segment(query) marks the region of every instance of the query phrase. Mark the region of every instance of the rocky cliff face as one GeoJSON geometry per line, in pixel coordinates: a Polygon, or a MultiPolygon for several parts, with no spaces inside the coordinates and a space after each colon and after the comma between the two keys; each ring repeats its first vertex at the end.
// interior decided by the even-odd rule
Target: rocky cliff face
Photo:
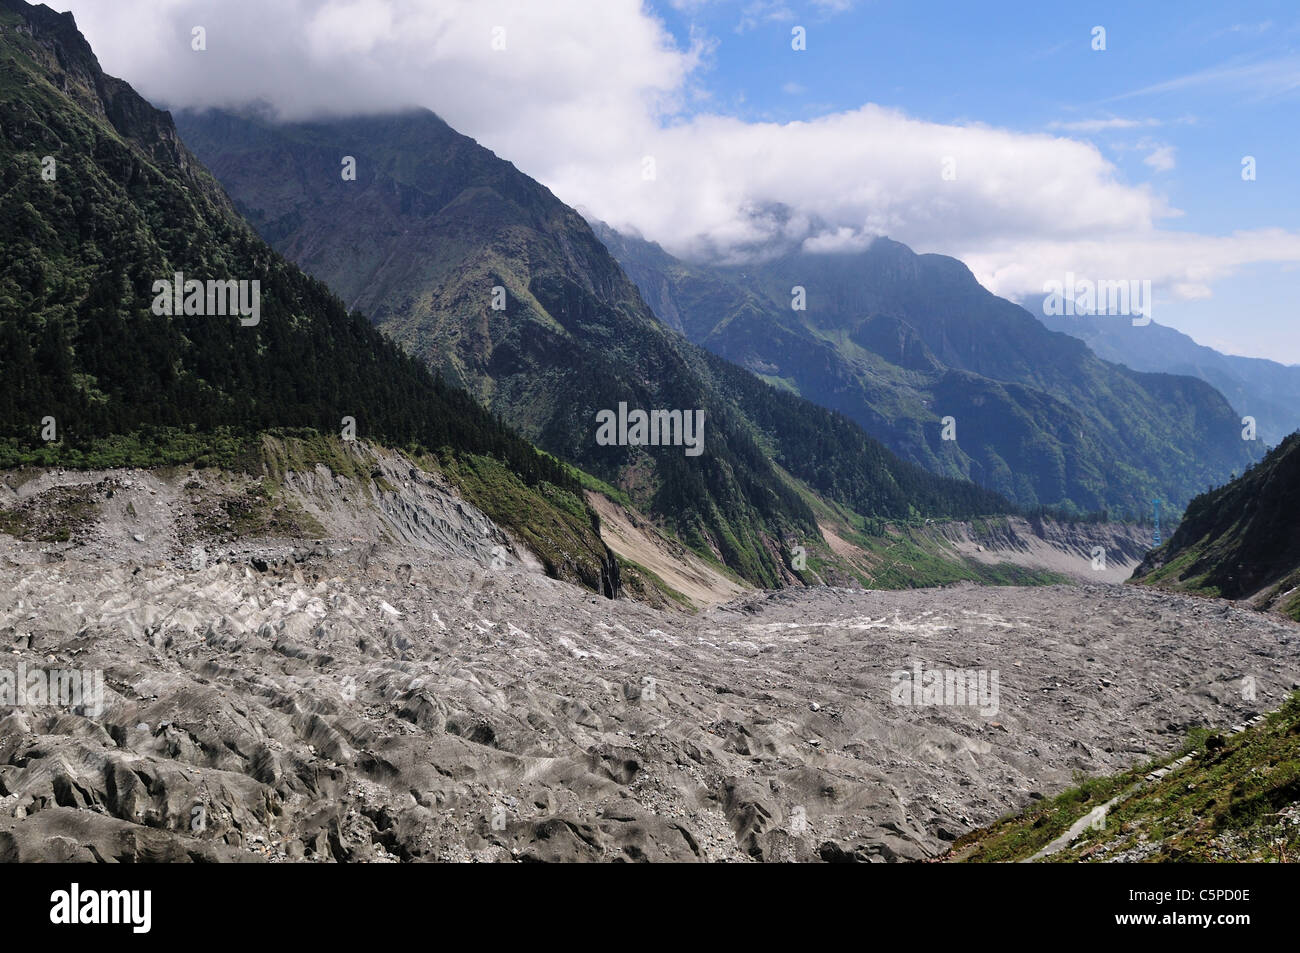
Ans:
{"type": "MultiPolygon", "coordinates": [[[[108,123],[125,139],[135,142],[154,160],[189,173],[196,164],[182,143],[169,114],[152,106],[123,81],[104,73],[93,51],[78,29],[72,12],[58,13],[43,5],[33,6],[19,0],[0,0],[0,10],[12,15],[4,27],[32,40],[27,50],[35,55],[49,82],[88,114],[108,123]]],[[[211,191],[214,183],[207,177],[191,176],[191,183],[211,191]]]]}

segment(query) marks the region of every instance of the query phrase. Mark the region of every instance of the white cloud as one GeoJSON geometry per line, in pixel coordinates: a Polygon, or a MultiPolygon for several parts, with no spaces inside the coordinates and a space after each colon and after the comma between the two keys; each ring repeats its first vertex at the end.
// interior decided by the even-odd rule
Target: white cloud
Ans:
{"type": "Polygon", "coordinates": [[[1272,30],[1274,25],[1272,20],[1266,20],[1261,22],[1251,23],[1241,23],[1230,26],[1226,32],[1239,33],[1257,35],[1266,33],[1272,30]]]}
{"type": "Polygon", "coordinates": [[[876,105],[802,122],[757,123],[708,114],[668,127],[656,136],[657,181],[644,182],[629,163],[582,169],[582,177],[556,179],[553,188],[615,225],[632,225],[679,253],[733,257],[758,247],[802,242],[824,228],[839,242],[847,232],[862,236],[886,234],[925,248],[949,245],[956,236],[971,244],[1018,238],[1085,238],[1099,233],[1147,228],[1169,211],[1152,191],[1118,184],[1113,168],[1093,145],[1043,134],[1025,135],[978,125],[954,126],[925,122],[876,105]],[[947,182],[942,176],[948,157],[956,178],[947,182]]]}
{"type": "Polygon", "coordinates": [[[1160,120],[1152,119],[1105,118],[1099,119],[1068,121],[1054,121],[1048,124],[1048,128],[1069,132],[1092,133],[1115,130],[1124,130],[1148,126],[1156,126],[1161,124],[1160,120]]]}
{"type": "Polygon", "coordinates": [[[1042,293],[1045,281],[1062,279],[1067,272],[1093,280],[1150,280],[1175,299],[1189,301],[1210,297],[1212,284],[1254,263],[1284,263],[1300,261],[1300,234],[1280,229],[1256,229],[1223,236],[1205,236],[1182,232],[1141,230],[1125,235],[1113,235],[1101,240],[1063,241],[1042,240],[1012,241],[985,248],[970,248],[958,252],[980,281],[996,293],[1016,297],[1042,293]]]}
{"type": "Polygon", "coordinates": [[[1195,125],[1197,121],[1196,115],[1187,114],[1176,118],[1160,119],[1151,117],[1141,118],[1108,117],[1079,120],[1057,120],[1048,123],[1047,128],[1064,132],[1087,134],[1167,126],[1195,125]]]}
{"type": "Polygon", "coordinates": [[[1115,100],[1196,89],[1208,89],[1212,92],[1250,95],[1259,99],[1268,99],[1293,94],[1300,90],[1300,56],[1287,55],[1273,59],[1257,61],[1233,61],[1137,89],[1111,98],[1115,100]]]}
{"type": "Polygon", "coordinates": [[[796,20],[796,15],[793,9],[780,0],[750,0],[740,10],[740,20],[734,30],[739,33],[759,28],[766,23],[790,23],[796,20]]]}
{"type": "MultiPolygon", "coordinates": [[[[670,5],[677,10],[693,13],[709,8],[718,9],[738,6],[742,14],[742,26],[753,27],[763,20],[788,20],[795,16],[794,11],[782,0],[669,0],[670,5]]],[[[812,11],[825,15],[832,15],[846,12],[856,6],[857,0],[811,0],[812,11]]]]}
{"type": "MultiPolygon", "coordinates": [[[[852,249],[883,233],[919,249],[958,255],[993,290],[1010,295],[1032,294],[1060,274],[1149,278],[1178,297],[1201,297],[1217,280],[1252,262],[1300,262],[1300,235],[1278,229],[1209,236],[1161,229],[1177,213],[1149,184],[1127,182],[1094,145],[1062,135],[1018,132],[981,125],[931,123],[876,104],[797,122],[751,122],[712,113],[686,113],[709,103],[705,86],[711,40],[698,34],[685,49],[635,0],[275,0],[223,0],[219,6],[195,0],[49,0],[61,10],[71,7],[106,67],[154,99],[191,107],[268,100],[290,117],[425,105],[547,185],[562,199],[617,227],[634,229],[679,254],[737,260],[777,248],[852,249]],[[190,29],[206,26],[208,51],[190,50],[190,29]],[[655,156],[657,180],[642,180],[642,158],[655,156]],[[492,50],[492,30],[505,28],[506,50],[492,50]],[[957,175],[951,182],[941,176],[948,157],[957,175]]],[[[1058,124],[1063,134],[1154,126],[1157,120],[1105,118],[1058,124]]],[[[1156,143],[1144,161],[1156,172],[1174,167],[1173,149],[1156,143]]],[[[1188,86],[1223,79],[1222,73],[1184,81],[1188,86]]],[[[1277,68],[1268,78],[1285,86],[1285,69],[1277,68]]],[[[819,5],[827,14],[844,5],[830,0],[819,5]]]]}
{"type": "Polygon", "coordinates": [[[1171,171],[1176,165],[1174,146],[1167,145],[1157,145],[1152,147],[1150,153],[1144,157],[1143,162],[1158,172],[1171,171]]]}
{"type": "MultiPolygon", "coordinates": [[[[221,0],[220,4],[191,0],[50,0],[55,9],[71,9],[107,71],[126,79],[150,99],[186,106],[223,106],[265,98],[290,118],[425,104],[462,129],[510,141],[509,128],[566,135],[598,136],[603,128],[622,128],[629,109],[642,126],[677,102],[705,47],[678,49],[659,21],[643,13],[639,0],[546,0],[282,0],[221,0]],[[191,29],[198,24],[207,30],[207,51],[197,53],[190,48],[191,29]],[[493,30],[504,28],[505,50],[492,49],[493,30]]],[[[550,141],[552,152],[564,153],[562,142],[550,141]]]]}

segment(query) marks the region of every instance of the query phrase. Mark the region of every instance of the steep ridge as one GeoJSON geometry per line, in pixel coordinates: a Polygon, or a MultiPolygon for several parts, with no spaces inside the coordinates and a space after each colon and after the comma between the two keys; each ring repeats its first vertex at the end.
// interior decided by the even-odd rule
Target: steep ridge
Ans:
{"type": "Polygon", "coordinates": [[[1041,306],[1031,312],[1050,329],[1067,333],[1085,342],[1101,359],[1137,370],[1191,376],[1206,381],[1222,393],[1239,415],[1255,418],[1259,440],[1275,447],[1283,438],[1300,427],[1300,366],[1282,364],[1271,360],[1226,354],[1196,343],[1190,336],[1157,322],[1136,326],[1128,318],[1109,315],[1044,315],[1041,306]]]}
{"type": "Polygon", "coordinates": [[[1232,482],[1194,498],[1174,533],[1163,546],[1149,552],[1134,574],[1135,582],[1249,601],[1263,608],[1275,608],[1300,621],[1300,431],[1288,437],[1261,461],[1232,482]]]}
{"type": "Polygon", "coordinates": [[[938,479],[902,461],[849,423],[792,396],[776,392],[687,342],[660,323],[584,220],[544,188],[426,111],[307,123],[278,124],[252,112],[180,113],[178,123],[185,140],[222,182],[246,216],[276,247],[372,316],[380,327],[414,354],[471,390],[543,448],[611,484],[695,551],[761,586],[798,580],[787,540],[817,536],[817,523],[807,502],[786,474],[869,517],[966,516],[1007,511],[1007,501],[965,482],[938,479]],[[623,404],[634,410],[703,410],[706,423],[702,454],[688,457],[681,447],[602,446],[596,442],[596,414],[623,404]],[[354,160],[355,180],[344,176],[354,160]]]}
{"type": "Polygon", "coordinates": [[[495,516],[535,542],[550,572],[611,594],[617,589],[617,569],[573,473],[517,436],[462,392],[436,379],[315,281],[270,249],[238,215],[220,187],[182,144],[169,117],[102,70],[71,16],[14,0],[0,2],[0,381],[0,464],[145,465],[191,461],[237,465],[257,449],[258,432],[287,426],[340,435],[354,426],[357,436],[438,455],[483,502],[495,497],[495,516]],[[156,282],[172,282],[182,274],[185,306],[172,315],[173,293],[159,293],[156,282]],[[191,298],[189,281],[235,283],[202,289],[191,298]]]}
{"type": "Polygon", "coordinates": [[[1045,504],[1088,511],[1107,508],[1133,517],[1147,512],[1154,497],[1177,509],[1198,491],[1250,463],[1253,446],[1241,440],[1239,418],[1220,394],[1203,381],[1169,375],[1140,373],[1099,360],[1080,341],[1048,330],[1025,310],[984,290],[960,261],[936,255],[917,255],[899,243],[879,239],[859,254],[793,254],[760,264],[720,267],[680,262],[655,244],[596,225],[597,231],[663,321],[705,348],[811,400],[845,414],[906,459],[940,473],[968,477],[1023,504],[1045,504]],[[944,416],[956,418],[956,440],[943,440],[944,416]],[[794,288],[803,288],[806,310],[794,309],[794,288]]]}

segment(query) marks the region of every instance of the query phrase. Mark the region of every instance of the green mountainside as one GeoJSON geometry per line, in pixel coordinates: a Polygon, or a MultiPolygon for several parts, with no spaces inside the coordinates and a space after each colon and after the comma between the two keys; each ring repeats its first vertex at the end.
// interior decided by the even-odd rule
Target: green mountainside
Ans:
{"type": "Polygon", "coordinates": [[[1226,354],[1196,343],[1190,336],[1156,322],[1135,326],[1128,317],[1108,315],[1045,315],[1040,309],[1033,312],[1049,328],[1079,338],[1102,359],[1140,371],[1193,376],[1205,381],[1222,393],[1239,415],[1255,418],[1259,440],[1272,447],[1300,427],[1300,365],[1287,365],[1271,360],[1226,354]]]}
{"type": "Polygon", "coordinates": [[[1262,607],[1273,607],[1300,621],[1300,431],[1286,438],[1261,461],[1232,482],[1196,497],[1189,505],[1175,532],[1162,546],[1150,552],[1134,572],[1134,581],[1162,587],[1194,591],[1231,599],[1250,599],[1262,607]]]}
{"type": "Polygon", "coordinates": [[[1007,500],[963,481],[940,478],[902,461],[845,419],[771,387],[690,344],[658,321],[583,218],[540,185],[426,111],[305,123],[277,124],[253,112],[180,113],[177,124],[186,142],[220,180],[249,221],[279,250],[326,283],[417,357],[469,390],[541,447],[611,485],[695,550],[761,586],[797,579],[787,541],[819,537],[815,514],[790,476],[865,517],[898,519],[1007,512],[1007,500]],[[596,414],[620,406],[646,410],[704,410],[706,423],[702,455],[688,457],[681,447],[601,446],[596,441],[596,414]],[[355,181],[344,176],[350,160],[355,162],[355,181]]]}
{"type": "Polygon", "coordinates": [[[465,392],[437,379],[329,291],[272,250],[241,219],[218,184],[182,144],[169,115],[154,108],[123,82],[105,75],[71,17],[15,0],[0,0],[0,380],[0,468],[28,464],[100,467],[198,461],[229,466],[248,459],[261,430],[299,427],[337,436],[353,417],[357,437],[440,455],[453,472],[478,474],[463,481],[466,493],[514,493],[519,506],[495,507],[494,516],[538,545],[549,572],[609,592],[617,587],[617,569],[572,471],[524,441],[465,392]],[[237,316],[155,314],[155,283],[180,273],[188,280],[247,281],[261,284],[257,324],[237,316]]]}
{"type": "Polygon", "coordinates": [[[939,255],[917,255],[900,243],[879,239],[862,252],[849,254],[792,254],[760,264],[728,267],[693,265],[674,258],[657,245],[597,225],[597,231],[663,321],[699,345],[817,403],[843,413],[904,458],[941,474],[969,478],[1024,505],[1047,505],[1086,511],[1105,509],[1131,517],[1147,513],[1154,497],[1176,510],[1197,492],[1249,464],[1253,446],[1241,440],[1239,418],[1221,395],[1202,380],[1138,372],[1097,359],[1079,340],[1048,330],[1027,311],[984,290],[961,262],[939,255]],[[956,440],[943,440],[943,417],[956,418],[956,440]],[[806,310],[794,309],[794,288],[803,288],[806,310]]]}

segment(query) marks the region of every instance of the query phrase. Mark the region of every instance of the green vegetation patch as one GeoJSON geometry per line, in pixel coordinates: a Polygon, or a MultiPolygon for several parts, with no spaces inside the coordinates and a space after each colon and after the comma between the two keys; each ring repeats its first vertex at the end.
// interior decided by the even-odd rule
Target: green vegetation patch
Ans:
{"type": "Polygon", "coordinates": [[[1086,779],[1055,798],[1039,802],[984,829],[965,835],[954,844],[948,859],[972,862],[1018,861],[1029,858],[1096,807],[1132,788],[1107,812],[1104,826],[1087,829],[1067,847],[1047,858],[1055,862],[1102,861],[1121,855],[1146,862],[1226,862],[1295,861],[1300,859],[1300,696],[1299,692],[1259,724],[1230,737],[1201,728],[1189,732],[1187,742],[1177,755],[1108,777],[1086,779]],[[1148,782],[1145,777],[1161,766],[1170,769],[1166,775],[1148,782]],[[1173,763],[1187,753],[1193,759],[1182,766],[1173,763]]]}
{"type": "Polygon", "coordinates": [[[501,462],[491,457],[445,453],[439,459],[427,457],[416,461],[426,468],[439,468],[467,500],[476,506],[497,524],[507,529],[530,548],[542,562],[547,573],[557,578],[580,582],[589,588],[599,591],[602,587],[602,569],[607,558],[604,544],[600,539],[595,515],[576,491],[543,482],[530,486],[525,484],[501,462]]]}

